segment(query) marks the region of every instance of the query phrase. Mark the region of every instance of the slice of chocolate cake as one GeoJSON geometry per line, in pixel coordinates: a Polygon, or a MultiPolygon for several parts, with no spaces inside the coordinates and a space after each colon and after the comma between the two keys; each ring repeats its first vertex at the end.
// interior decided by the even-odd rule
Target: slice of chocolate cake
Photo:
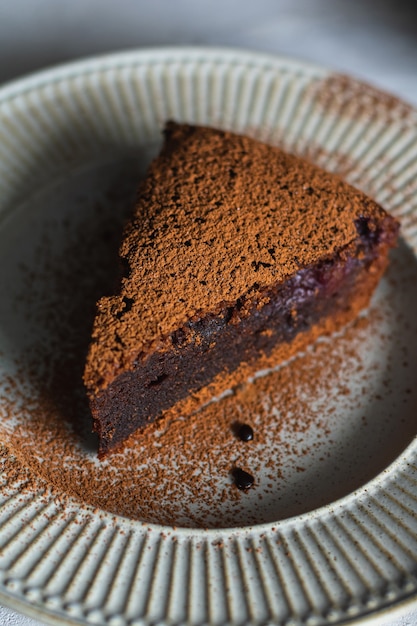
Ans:
{"type": "Polygon", "coordinates": [[[169,123],[165,132],[165,143],[140,189],[137,204],[119,252],[124,270],[119,294],[100,299],[84,376],[102,457],[119,446],[134,432],[167,412],[190,412],[200,404],[240,382],[260,368],[268,367],[296,353],[319,335],[339,329],[365,307],[388,262],[388,251],[396,243],[398,224],[379,205],[338,178],[298,158],[247,137],[208,128],[169,123]]]}

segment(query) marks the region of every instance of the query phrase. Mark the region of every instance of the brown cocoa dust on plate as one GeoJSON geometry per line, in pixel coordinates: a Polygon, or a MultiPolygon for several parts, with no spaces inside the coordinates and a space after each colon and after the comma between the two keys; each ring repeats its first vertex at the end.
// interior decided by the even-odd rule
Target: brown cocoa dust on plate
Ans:
{"type": "Polygon", "coordinates": [[[13,258],[16,290],[6,312],[0,311],[2,326],[9,325],[10,349],[3,346],[1,361],[1,428],[8,466],[12,463],[14,477],[21,467],[23,485],[36,490],[36,480],[62,498],[74,498],[78,503],[145,522],[200,528],[236,526],[273,522],[328,504],[360,486],[387,466],[415,435],[414,411],[417,401],[412,383],[413,361],[417,352],[417,323],[411,311],[415,310],[412,286],[417,279],[416,259],[403,244],[394,255],[394,261],[367,314],[336,336],[323,338],[288,362],[263,373],[189,414],[167,416],[133,437],[126,448],[99,462],[82,377],[96,301],[101,294],[111,292],[123,213],[114,210],[119,201],[108,197],[105,202],[84,202],[76,219],[48,218],[27,259],[13,258]],[[241,490],[234,483],[237,468],[253,477],[253,484],[241,490]],[[250,424],[254,438],[244,442],[236,435],[236,424],[250,424]],[[62,242],[57,246],[57,231],[62,230],[62,242]]]}
{"type": "MultiPolygon", "coordinates": [[[[342,378],[336,381],[331,371],[340,370],[347,363],[344,355],[329,342],[319,342],[314,348],[275,371],[264,374],[188,416],[163,419],[151,425],[131,439],[127,448],[103,461],[97,461],[94,449],[88,450],[79,438],[80,430],[65,420],[46,388],[30,402],[21,391],[21,423],[14,426],[9,448],[25,469],[42,478],[58,493],[71,496],[84,503],[130,518],[167,524],[199,526],[214,525],[216,517],[222,525],[235,525],[243,516],[249,524],[260,520],[252,509],[246,510],[243,494],[235,487],[234,472],[238,468],[255,477],[251,493],[255,500],[267,499],[280,491],[277,487],[290,467],[297,472],[302,472],[311,452],[308,442],[308,431],[313,427],[317,432],[314,444],[316,451],[332,433],[326,415],[326,395],[335,392],[349,401],[349,390],[342,378]],[[235,435],[234,424],[250,422],[255,434],[251,442],[243,442],[235,435]],[[312,410],[311,402],[318,405],[312,410]]],[[[17,407],[10,403],[9,410],[15,415],[17,407]]],[[[356,328],[350,328],[348,334],[355,334],[356,328]]],[[[3,419],[5,415],[5,405],[3,401],[3,419]]]]}

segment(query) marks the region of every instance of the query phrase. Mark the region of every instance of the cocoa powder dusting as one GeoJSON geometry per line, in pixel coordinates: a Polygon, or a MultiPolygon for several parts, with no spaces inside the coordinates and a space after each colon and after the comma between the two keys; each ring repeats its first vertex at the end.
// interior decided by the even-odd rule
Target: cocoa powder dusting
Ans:
{"type": "Polygon", "coordinates": [[[14,266],[17,287],[8,318],[0,308],[2,328],[9,324],[10,351],[3,347],[0,407],[2,439],[7,449],[2,455],[8,475],[34,490],[50,489],[60,498],[74,497],[78,502],[137,520],[173,525],[205,528],[244,525],[277,520],[329,503],[359,486],[387,466],[415,435],[415,409],[417,402],[413,374],[417,351],[414,285],[417,278],[416,259],[403,244],[394,255],[393,264],[368,313],[336,336],[322,339],[281,366],[261,373],[218,400],[210,399],[191,414],[168,415],[131,439],[126,449],[101,462],[96,459],[96,439],[90,434],[91,421],[81,377],[98,293],[110,293],[116,276],[110,275],[119,243],[127,198],[107,198],[99,204],[80,200],[79,211],[65,226],[45,218],[44,232],[33,245],[33,256],[20,263],[20,253],[29,246],[24,234],[8,267],[14,266]],[[240,468],[256,478],[251,488],[241,492],[234,484],[233,468],[240,468]],[[239,441],[232,427],[236,424],[250,424],[255,434],[252,442],[239,441]],[[62,246],[55,244],[57,230],[63,228],[62,246]]]}
{"type": "Polygon", "coordinates": [[[209,314],[215,315],[244,297],[249,308],[254,302],[260,307],[265,288],[281,283],[298,271],[353,245],[358,235],[353,218],[361,216],[384,220],[384,211],[365,195],[338,178],[305,161],[248,137],[209,128],[172,124],[167,126],[167,140],[160,155],[151,165],[140,191],[133,217],[127,228],[121,248],[121,255],[125,268],[120,294],[102,298],[99,303],[85,374],[86,384],[92,396],[111,383],[118,374],[145,360],[154,350],[172,349],[172,335],[188,322],[209,314]]]}
{"type": "Polygon", "coordinates": [[[379,117],[387,124],[394,121],[401,121],[407,124],[416,124],[417,116],[415,108],[394,95],[384,92],[373,86],[343,74],[334,73],[322,80],[313,83],[310,89],[312,97],[317,99],[318,103],[329,112],[352,116],[358,119],[362,114],[372,118],[379,117]]]}

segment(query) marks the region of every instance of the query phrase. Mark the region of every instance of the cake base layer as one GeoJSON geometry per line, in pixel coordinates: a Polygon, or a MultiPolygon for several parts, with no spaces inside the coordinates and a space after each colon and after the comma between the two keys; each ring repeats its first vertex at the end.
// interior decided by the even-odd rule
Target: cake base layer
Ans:
{"type": "Polygon", "coordinates": [[[220,310],[189,322],[166,338],[163,346],[145,359],[134,363],[133,367],[117,376],[104,390],[92,399],[91,404],[95,428],[100,438],[99,456],[103,457],[123,444],[132,433],[165,414],[189,413],[205,402],[240,383],[260,369],[273,366],[291,357],[322,334],[336,331],[357,316],[358,312],[366,306],[387,265],[388,251],[396,235],[396,229],[392,229],[392,219],[387,217],[385,230],[382,223],[370,230],[366,223],[357,222],[358,240],[346,249],[312,267],[303,268],[284,283],[265,289],[257,289],[256,285],[233,305],[224,305],[220,310]]]}

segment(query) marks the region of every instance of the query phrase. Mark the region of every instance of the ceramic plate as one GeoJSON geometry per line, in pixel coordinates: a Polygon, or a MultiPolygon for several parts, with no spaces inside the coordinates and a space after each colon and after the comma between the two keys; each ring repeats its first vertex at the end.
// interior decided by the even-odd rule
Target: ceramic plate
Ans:
{"type": "Polygon", "coordinates": [[[301,62],[240,51],[180,48],[123,53],[85,61],[44,72],[2,88],[0,95],[0,399],[3,474],[0,496],[0,601],[52,624],[107,624],[111,626],[230,624],[317,626],[375,617],[378,622],[414,598],[417,591],[417,462],[416,458],[417,354],[417,114],[411,107],[356,81],[301,62]],[[110,286],[122,224],[134,198],[137,182],[159,145],[163,123],[169,119],[229,128],[282,146],[340,174],[370,194],[401,220],[402,236],[388,272],[366,312],[342,334],[321,341],[294,360],[258,376],[233,394],[217,400],[214,421],[203,439],[193,428],[194,418],[155,428],[152,443],[141,441],[102,464],[97,462],[80,380],[95,300],[110,286]],[[236,461],[255,472],[255,486],[245,493],[236,489],[229,471],[236,461]],[[256,438],[248,444],[239,443],[229,426],[239,415],[251,420],[256,438]]]}

